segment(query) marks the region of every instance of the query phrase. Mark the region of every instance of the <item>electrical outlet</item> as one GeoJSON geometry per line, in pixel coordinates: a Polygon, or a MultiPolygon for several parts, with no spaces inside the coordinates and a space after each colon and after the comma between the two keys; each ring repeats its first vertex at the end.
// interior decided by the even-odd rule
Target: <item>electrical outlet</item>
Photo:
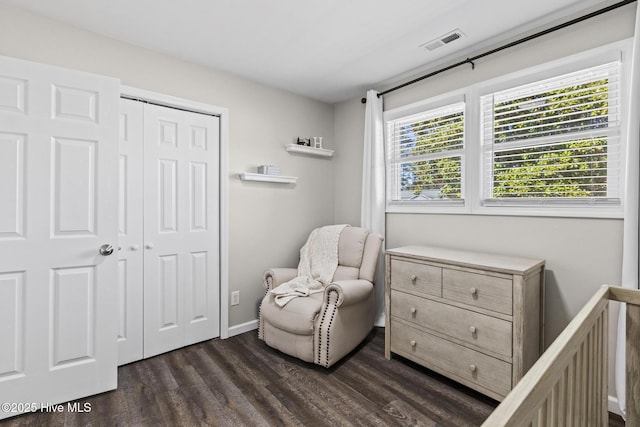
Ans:
{"type": "Polygon", "coordinates": [[[239,291],[235,291],[231,293],[231,304],[232,306],[237,305],[239,305],[239,291]]]}

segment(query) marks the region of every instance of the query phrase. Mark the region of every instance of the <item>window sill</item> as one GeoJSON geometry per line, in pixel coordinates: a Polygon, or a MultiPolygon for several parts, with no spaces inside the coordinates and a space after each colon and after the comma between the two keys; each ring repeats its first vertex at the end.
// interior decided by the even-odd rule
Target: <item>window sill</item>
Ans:
{"type": "Polygon", "coordinates": [[[501,216],[542,217],[577,218],[610,219],[623,219],[624,215],[622,206],[593,206],[587,207],[537,206],[528,205],[514,206],[477,206],[475,207],[465,206],[464,202],[460,205],[451,205],[441,206],[430,204],[415,205],[404,203],[388,203],[386,209],[386,213],[391,214],[401,213],[414,214],[470,215],[501,216]]]}

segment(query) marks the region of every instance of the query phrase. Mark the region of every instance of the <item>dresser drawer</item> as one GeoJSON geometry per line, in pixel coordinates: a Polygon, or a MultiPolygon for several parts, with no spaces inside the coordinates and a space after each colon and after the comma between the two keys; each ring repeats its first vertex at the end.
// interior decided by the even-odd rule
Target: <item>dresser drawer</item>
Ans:
{"type": "Polygon", "coordinates": [[[513,284],[512,279],[483,274],[444,268],[443,271],[443,297],[450,300],[497,312],[510,315],[512,314],[512,306],[513,284]]]}
{"type": "Polygon", "coordinates": [[[431,367],[470,383],[476,384],[501,396],[507,395],[511,388],[512,368],[511,364],[418,330],[391,320],[391,351],[409,358],[425,362],[427,367],[431,367]]]}
{"type": "Polygon", "coordinates": [[[420,263],[410,262],[392,258],[391,263],[391,289],[404,289],[423,293],[440,297],[442,294],[441,286],[442,280],[442,268],[420,263]]]}
{"type": "Polygon", "coordinates": [[[427,328],[492,352],[508,357],[512,357],[512,323],[507,321],[423,298],[417,298],[412,295],[393,290],[391,290],[391,316],[403,319],[419,326],[427,328]]]}

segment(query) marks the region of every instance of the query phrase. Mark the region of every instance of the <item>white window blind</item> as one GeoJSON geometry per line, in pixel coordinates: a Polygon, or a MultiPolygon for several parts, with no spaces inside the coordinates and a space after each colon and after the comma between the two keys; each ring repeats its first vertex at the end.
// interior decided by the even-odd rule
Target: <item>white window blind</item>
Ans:
{"type": "Polygon", "coordinates": [[[620,203],[620,62],[613,62],[604,65],[486,95],[481,97],[481,133],[483,153],[483,199],[485,204],[535,203],[540,204],[577,204],[620,203]]]}
{"type": "Polygon", "coordinates": [[[390,202],[408,201],[429,203],[454,202],[461,203],[464,197],[463,178],[464,150],[464,101],[428,110],[415,114],[386,122],[387,142],[389,149],[389,160],[390,202]]]}

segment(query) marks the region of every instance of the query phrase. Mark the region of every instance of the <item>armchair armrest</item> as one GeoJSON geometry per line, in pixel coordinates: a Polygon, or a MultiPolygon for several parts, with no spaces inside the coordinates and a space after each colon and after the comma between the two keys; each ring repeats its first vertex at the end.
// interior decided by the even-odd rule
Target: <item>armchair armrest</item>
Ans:
{"type": "Polygon", "coordinates": [[[368,298],[373,290],[373,284],[366,280],[359,279],[355,280],[342,280],[334,282],[325,288],[324,295],[325,305],[329,300],[331,293],[337,292],[337,300],[335,303],[336,307],[347,306],[358,303],[368,298]]]}
{"type": "Polygon", "coordinates": [[[297,268],[273,268],[265,271],[263,278],[265,288],[269,291],[282,284],[296,277],[297,275],[297,268]]]}

